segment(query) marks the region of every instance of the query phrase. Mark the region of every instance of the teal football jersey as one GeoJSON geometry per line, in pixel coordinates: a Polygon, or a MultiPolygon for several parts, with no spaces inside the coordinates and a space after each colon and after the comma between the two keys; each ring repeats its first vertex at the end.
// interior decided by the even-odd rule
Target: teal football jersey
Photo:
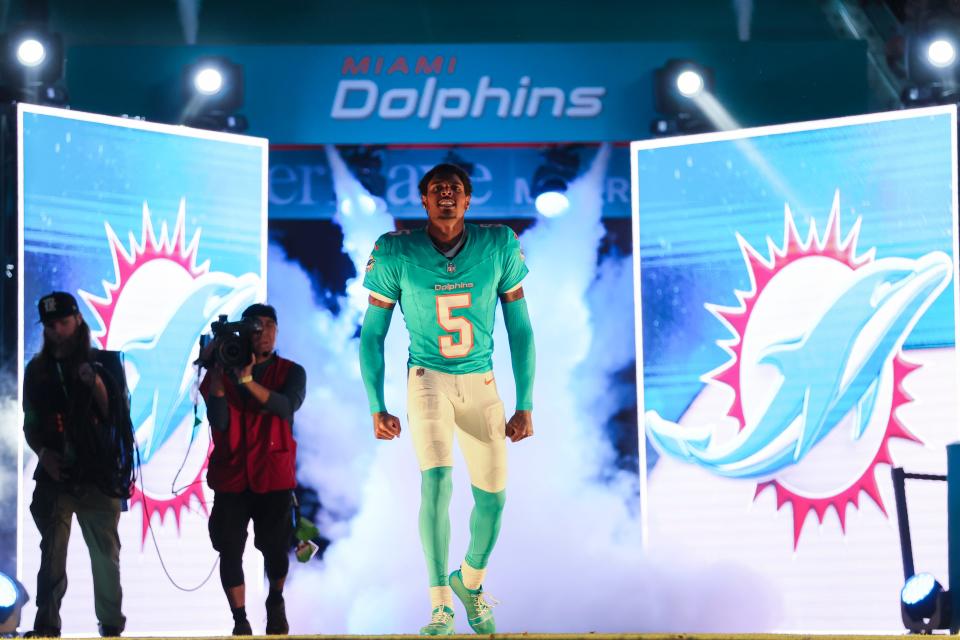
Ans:
{"type": "Polygon", "coordinates": [[[483,372],[492,368],[494,318],[499,295],[517,286],[528,272],[517,236],[510,228],[502,225],[478,225],[466,223],[464,246],[454,258],[448,259],[436,249],[425,229],[387,233],[379,238],[367,264],[364,286],[376,294],[399,302],[410,338],[408,367],[420,366],[451,374],[483,372]]]}

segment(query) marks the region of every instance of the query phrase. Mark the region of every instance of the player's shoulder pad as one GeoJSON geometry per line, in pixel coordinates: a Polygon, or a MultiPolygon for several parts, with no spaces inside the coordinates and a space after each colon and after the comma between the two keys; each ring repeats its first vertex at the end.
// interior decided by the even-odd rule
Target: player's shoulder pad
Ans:
{"type": "Polygon", "coordinates": [[[372,252],[372,256],[377,257],[382,257],[396,254],[398,250],[398,246],[404,237],[409,235],[409,230],[402,230],[398,231],[394,231],[382,234],[375,243],[372,252]]]}

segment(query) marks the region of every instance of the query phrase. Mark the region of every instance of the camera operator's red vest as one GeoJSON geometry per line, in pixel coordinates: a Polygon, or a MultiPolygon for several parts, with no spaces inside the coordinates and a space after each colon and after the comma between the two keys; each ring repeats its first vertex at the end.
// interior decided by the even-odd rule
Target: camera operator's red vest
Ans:
{"type": "MultiPolygon", "coordinates": [[[[226,431],[212,430],[214,447],[210,457],[207,475],[208,484],[214,491],[241,492],[248,489],[256,493],[292,489],[296,486],[295,470],[297,445],[292,433],[292,423],[264,410],[261,404],[249,394],[241,391],[229,376],[223,376],[224,389],[229,409],[229,425],[226,431]]],[[[292,362],[275,355],[257,382],[272,391],[282,389],[292,362]]],[[[209,384],[206,378],[200,387],[205,396],[209,384]]]]}

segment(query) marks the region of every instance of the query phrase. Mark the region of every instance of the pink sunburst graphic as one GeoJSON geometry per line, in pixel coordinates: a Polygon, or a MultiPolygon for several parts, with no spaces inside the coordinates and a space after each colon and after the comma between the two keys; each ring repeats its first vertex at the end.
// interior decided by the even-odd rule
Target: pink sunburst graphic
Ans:
{"type": "MultiPolygon", "coordinates": [[[[196,280],[209,271],[209,260],[197,266],[196,260],[201,231],[197,230],[187,244],[185,224],[185,202],[181,199],[175,224],[171,235],[165,222],[161,226],[159,234],[155,232],[147,203],[143,203],[141,233],[139,240],[130,232],[128,250],[108,222],[104,224],[114,267],[114,283],[103,282],[104,293],[101,297],[85,291],[78,292],[89,306],[102,328],[92,332],[92,337],[99,348],[121,350],[124,337],[116,336],[118,309],[140,304],[154,292],[144,291],[145,279],[137,277],[149,270],[159,269],[168,277],[172,275],[187,280],[196,280]]],[[[172,512],[179,532],[182,513],[195,499],[205,514],[209,514],[203,490],[203,478],[207,464],[205,455],[204,460],[193,478],[181,489],[171,492],[171,497],[156,497],[148,495],[142,485],[142,476],[134,487],[130,499],[131,505],[140,503],[142,511],[142,545],[146,538],[153,515],[158,513],[161,525],[168,514],[172,512]]]]}
{"type": "MultiPolygon", "coordinates": [[[[812,220],[805,241],[797,230],[789,207],[785,207],[783,243],[779,246],[768,237],[768,256],[763,256],[741,236],[737,236],[751,285],[750,291],[735,291],[739,304],[736,308],[709,304],[705,306],[730,330],[732,338],[716,342],[731,357],[723,365],[703,377],[703,381],[728,387],[735,393],[727,415],[737,422],[739,431],[747,425],[746,397],[749,391],[744,384],[744,347],[750,337],[756,310],[766,294],[776,291],[783,300],[782,274],[789,267],[803,266],[803,261],[817,260],[831,272],[840,274],[852,272],[874,261],[874,248],[858,255],[857,246],[861,224],[859,217],[844,238],[841,233],[839,191],[835,196],[824,234],[820,236],[812,220]]],[[[754,500],[768,488],[774,488],[778,510],[788,503],[792,506],[794,549],[797,545],[809,512],[814,512],[821,524],[831,506],[838,516],[841,530],[845,532],[847,505],[858,507],[861,492],[865,493],[883,513],[887,513],[878,489],[875,473],[878,464],[892,465],[889,443],[892,438],[920,442],[896,416],[897,410],[913,399],[903,389],[903,380],[919,366],[904,359],[900,349],[891,360],[892,385],[883,407],[889,406],[882,433],[868,453],[864,467],[851,472],[829,490],[804,490],[779,477],[757,483],[754,500]]]]}

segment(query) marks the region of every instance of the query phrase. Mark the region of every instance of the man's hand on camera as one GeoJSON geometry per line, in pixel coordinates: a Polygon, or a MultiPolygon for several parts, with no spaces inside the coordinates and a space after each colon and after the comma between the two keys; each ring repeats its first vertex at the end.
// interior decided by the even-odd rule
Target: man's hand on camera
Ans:
{"type": "Polygon", "coordinates": [[[214,351],[217,347],[217,340],[211,338],[201,350],[198,359],[194,362],[211,370],[215,367],[219,366],[219,362],[214,358],[214,351]]]}
{"type": "Polygon", "coordinates": [[[255,361],[255,355],[251,352],[250,361],[245,367],[237,367],[235,371],[238,381],[243,385],[248,379],[252,380],[252,374],[255,361]]]}
{"type": "Polygon", "coordinates": [[[373,414],[373,418],[374,434],[377,439],[390,440],[400,436],[401,429],[400,422],[397,417],[385,411],[373,414]]]}
{"type": "Polygon", "coordinates": [[[209,393],[214,397],[223,397],[225,393],[223,381],[223,367],[218,361],[209,366],[207,375],[210,380],[209,393]]]}
{"type": "Polygon", "coordinates": [[[60,454],[43,447],[38,455],[39,464],[54,481],[60,481],[62,476],[62,458],[60,454]]]}
{"type": "Polygon", "coordinates": [[[255,362],[256,362],[255,355],[251,354],[250,362],[244,367],[234,369],[237,379],[237,383],[242,387],[257,401],[262,405],[266,406],[273,392],[268,388],[254,380],[252,375],[255,362]]]}

